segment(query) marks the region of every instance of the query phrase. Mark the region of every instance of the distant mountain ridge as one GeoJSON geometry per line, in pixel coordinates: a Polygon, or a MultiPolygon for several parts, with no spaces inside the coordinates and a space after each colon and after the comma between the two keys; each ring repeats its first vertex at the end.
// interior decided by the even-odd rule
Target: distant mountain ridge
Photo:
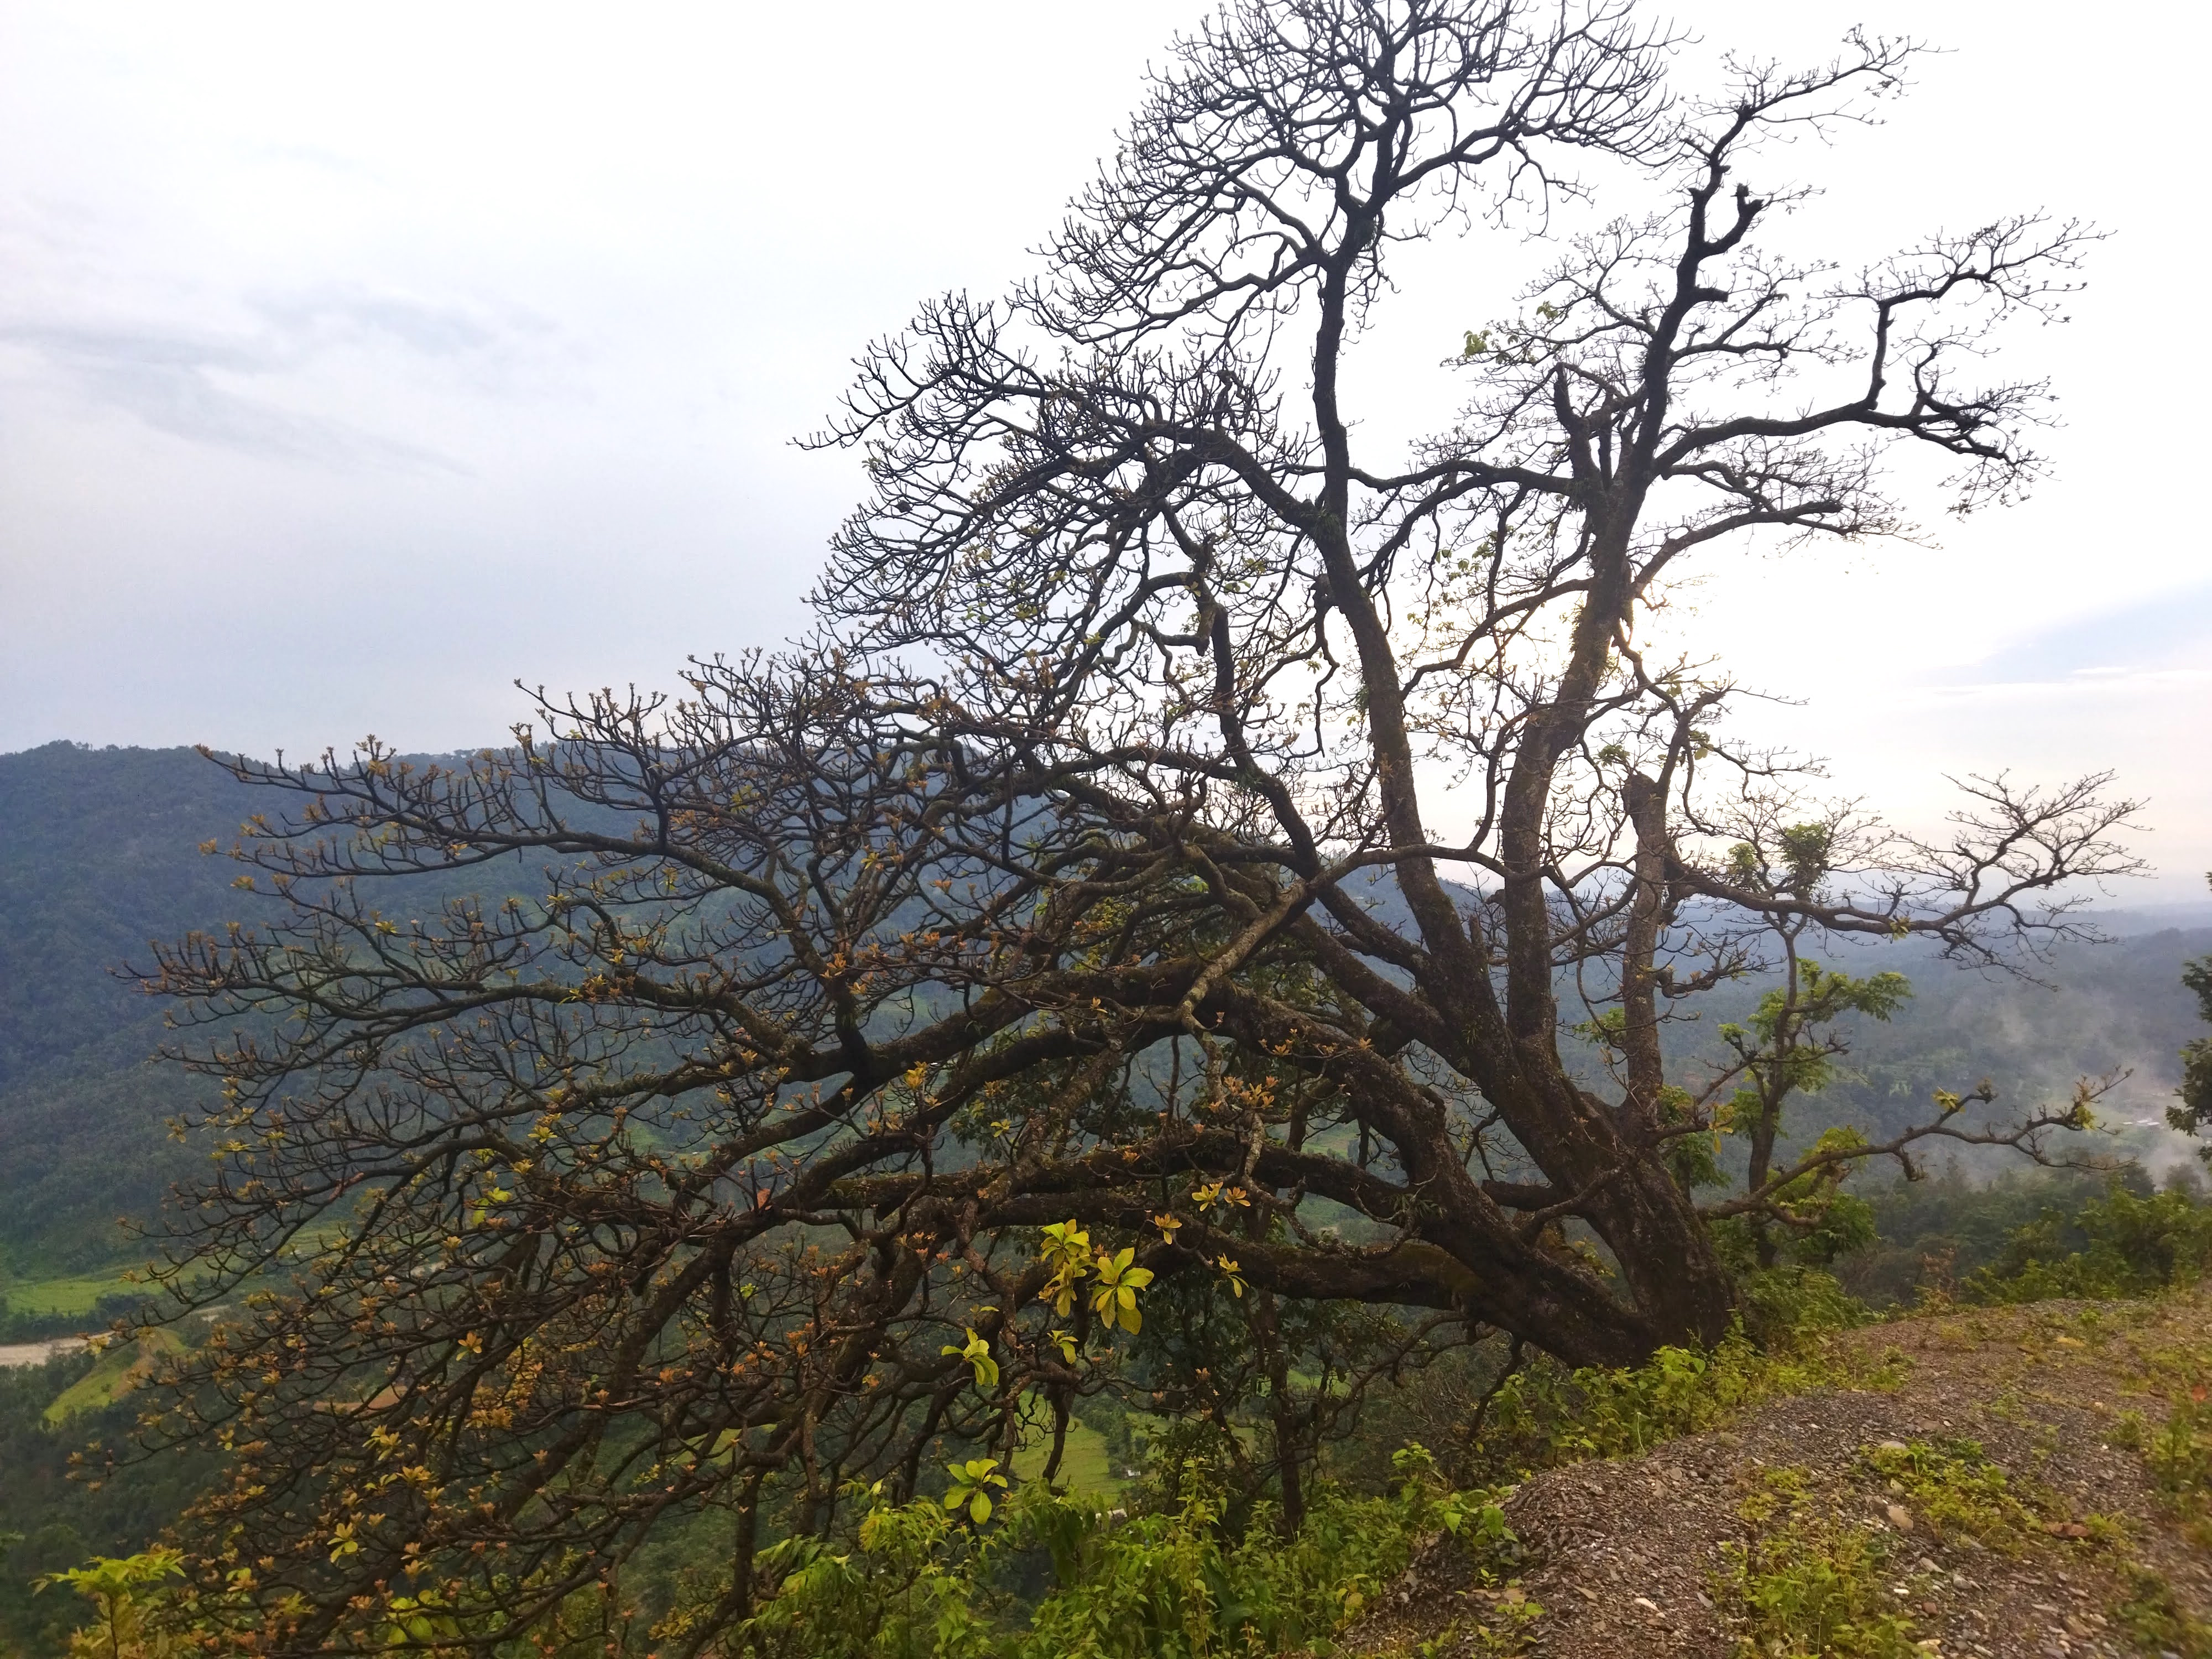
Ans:
{"type": "Polygon", "coordinates": [[[76,1262],[114,1253],[116,1214],[149,1210],[191,1159],[162,1134],[161,1121],[201,1091],[191,1079],[144,1064],[162,1038],[162,1008],[114,975],[119,963],[147,964],[149,940],[217,923],[237,912],[234,865],[197,850],[211,836],[227,846],[249,808],[244,787],[190,750],[91,749],[65,742],[0,757],[0,1249],[76,1262]]]}
{"type": "Polygon", "coordinates": [[[125,1243],[113,1224],[119,1213],[148,1214],[204,1155],[168,1139],[165,1121],[210,1091],[205,1082],[149,1061],[164,1038],[165,1005],[142,994],[118,970],[151,966],[149,942],[257,918],[257,902],[232,889],[239,866],[199,849],[210,840],[227,851],[247,816],[269,808],[268,798],[190,749],[93,748],[64,741],[0,756],[0,1257],[68,1266],[112,1258],[125,1243]]]}
{"type": "MultiPolygon", "coordinates": [[[[211,838],[227,849],[242,821],[268,800],[188,749],[98,749],[63,742],[0,757],[0,1257],[68,1265],[111,1259],[124,1244],[113,1224],[118,1213],[148,1214],[204,1154],[167,1139],[162,1124],[208,1089],[173,1069],[146,1063],[163,1038],[163,1008],[116,976],[115,968],[149,963],[149,941],[255,917],[261,906],[231,888],[238,866],[198,849],[211,838]]],[[[1917,994],[1891,1024],[1861,1028],[1846,1072],[1816,1111],[1879,1127],[1921,1115],[1935,1087],[1965,1088],[1988,1074],[2010,1104],[2064,1095],[2075,1075],[2132,1066],[2136,1075],[2113,1100],[2120,1117],[2154,1121],[2179,1078],[2178,1048],[2200,1030],[2179,975],[2185,959],[2212,952],[2212,905],[2113,909],[2102,919],[2121,944],[2061,951],[2048,989],[1946,967],[1921,944],[1854,945],[1838,965],[1895,967],[1912,978],[1917,994]]],[[[1760,988],[1741,984],[1716,994],[1698,1025],[1674,1028],[1668,1047],[1686,1056],[1707,1042],[1713,1025],[1749,1012],[1760,988]]]]}

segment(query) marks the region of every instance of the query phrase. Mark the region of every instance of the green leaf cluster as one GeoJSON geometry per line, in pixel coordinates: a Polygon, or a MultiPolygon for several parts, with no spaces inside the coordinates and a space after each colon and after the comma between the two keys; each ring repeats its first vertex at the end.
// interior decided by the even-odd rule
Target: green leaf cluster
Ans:
{"type": "Polygon", "coordinates": [[[2091,1200],[2071,1216],[2053,1209],[2015,1231],[1997,1262],[1969,1276],[1962,1288],[1971,1298],[2007,1304],[2061,1297],[2108,1297],[2146,1295],[2200,1278],[2212,1265],[2212,1206],[2198,1201],[2192,1192],[2178,1187],[2142,1194],[2114,1179],[2102,1199],[2091,1200]]]}
{"type": "Polygon", "coordinates": [[[1475,1553],[1479,1571],[1500,1583],[1516,1559],[1502,1511],[1489,1493],[1449,1491],[1425,1449],[1409,1445],[1395,1456],[1395,1489],[1364,1498],[1323,1481],[1311,1496],[1304,1524],[1285,1539],[1270,1504],[1252,1508],[1241,1531],[1228,1525],[1224,1490],[1201,1470],[1188,1471],[1175,1506],[1125,1516],[1097,1496],[1066,1495],[1030,1482],[979,1516],[971,1507],[988,1486],[1006,1485],[988,1457],[953,1468],[954,1486],[942,1502],[891,1503],[878,1486],[857,1492],[869,1505],[853,1548],[838,1550],[811,1538],[787,1539],[763,1553],[761,1567],[780,1583],[775,1595],[736,1633],[735,1652],[824,1659],[1243,1659],[1314,1650],[1361,1615],[1426,1538],[1448,1531],[1475,1553]],[[1025,1561],[1048,1561],[1051,1583],[1034,1598],[1018,1593],[1025,1561]]]}

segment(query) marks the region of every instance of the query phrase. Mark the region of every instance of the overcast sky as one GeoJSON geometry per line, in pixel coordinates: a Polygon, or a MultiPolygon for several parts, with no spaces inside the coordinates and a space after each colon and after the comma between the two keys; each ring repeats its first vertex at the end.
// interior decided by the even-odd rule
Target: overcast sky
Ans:
{"type": "MultiPolygon", "coordinates": [[[[775,644],[793,629],[824,537],[858,489],[854,464],[788,447],[831,407],[854,352],[936,289],[1000,289],[1091,166],[1188,3],[605,6],[0,3],[0,750],[52,740],[303,750],[374,733],[423,750],[496,740],[521,708],[510,684],[668,685],[684,656],[775,644]]],[[[2024,337],[2014,366],[2055,379],[2067,424],[2048,440],[2059,476],[2027,506],[1953,525],[1923,498],[1939,545],[1718,560],[1682,626],[1757,685],[1804,705],[1754,717],[1831,758],[1836,786],[1924,823],[1941,804],[1942,774],[2005,769],[2045,778],[2106,766],[2152,803],[2143,848],[2162,878],[2131,899],[2196,897],[2212,853],[2212,580],[2203,521],[2205,147],[2199,127],[2205,8],[1927,0],[1686,1],[1670,13],[1704,38],[1684,76],[1722,47],[1795,60],[1825,55],[1853,21],[1943,46],[1882,128],[1772,157],[1762,185],[1802,177],[1826,187],[1790,234],[1851,264],[1927,232],[2037,206],[2109,228],[2069,326],[2024,337]]],[[[1359,359],[1377,442],[1441,418],[1461,389],[1435,366],[1529,253],[1496,237],[1425,250],[1359,359]]]]}

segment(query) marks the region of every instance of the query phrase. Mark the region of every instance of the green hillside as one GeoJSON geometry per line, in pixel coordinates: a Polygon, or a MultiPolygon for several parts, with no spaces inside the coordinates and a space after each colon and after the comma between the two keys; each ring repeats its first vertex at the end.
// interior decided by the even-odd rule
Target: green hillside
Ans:
{"type": "MultiPolygon", "coordinates": [[[[162,1006],[140,994],[116,970],[149,961],[149,940],[252,917],[263,900],[233,890],[235,865],[198,850],[212,838],[227,849],[241,819],[269,802],[189,750],[92,749],[58,742],[0,758],[0,1264],[16,1287],[6,1293],[14,1313],[84,1314],[115,1286],[110,1269],[127,1248],[117,1217],[150,1214],[199,1155],[167,1138],[165,1121],[204,1095],[207,1085],[149,1060],[162,1039],[162,1006]]],[[[2170,918],[2114,916],[2115,945],[2068,948],[2046,971],[2056,988],[1950,968],[1919,945],[1840,946],[1838,966],[1897,968],[1911,977],[1916,994],[1892,1024],[1861,1027],[1848,1065],[1816,1115],[1893,1127],[1919,1115],[1936,1087],[1965,1088],[1987,1074],[2009,1103],[2065,1094],[2075,1076],[2130,1066],[2136,1074],[2109,1103],[2121,1120],[2155,1121],[2179,1077],[2178,1048],[2195,1033],[2193,1006],[2179,978],[2184,959],[2212,951],[2212,909],[2200,906],[2170,918]]],[[[1672,1028],[1669,1044],[1686,1054],[1708,1042],[1717,1022],[1748,1012],[1759,987],[1729,987],[1707,1000],[1699,1020],[1672,1028]]]]}
{"type": "MultiPolygon", "coordinates": [[[[0,757],[0,1288],[11,1313],[82,1314],[113,1290],[112,1267],[135,1249],[117,1220],[155,1213],[173,1183],[193,1172],[203,1153],[169,1137],[168,1120],[209,1097],[212,1085],[154,1060],[165,1037],[165,1004],[141,994],[125,970],[151,966],[150,941],[258,919],[276,901],[233,888],[240,869],[226,854],[246,817],[278,805],[190,749],[98,749],[60,742],[0,757]]],[[[497,881],[481,867],[464,876],[416,882],[414,897],[497,881]]]]}
{"type": "Polygon", "coordinates": [[[120,1213],[149,1212],[191,1159],[162,1133],[162,1121],[196,1097],[200,1085],[146,1063],[162,1037],[162,1009],[115,975],[118,966],[149,963],[148,940],[215,924],[240,913],[228,860],[204,857],[197,848],[212,836],[227,845],[246,811],[246,789],[190,750],[93,749],[60,742],[0,760],[0,1133],[10,1152],[0,1163],[0,1252],[16,1269],[97,1266],[121,1247],[112,1223],[120,1213]]]}
{"type": "Polygon", "coordinates": [[[44,1412],[44,1421],[58,1426],[76,1415],[108,1407],[134,1390],[153,1370],[162,1357],[183,1352],[185,1344],[174,1331],[162,1327],[147,1329],[139,1338],[106,1350],[92,1369],[58,1395],[44,1412]]]}

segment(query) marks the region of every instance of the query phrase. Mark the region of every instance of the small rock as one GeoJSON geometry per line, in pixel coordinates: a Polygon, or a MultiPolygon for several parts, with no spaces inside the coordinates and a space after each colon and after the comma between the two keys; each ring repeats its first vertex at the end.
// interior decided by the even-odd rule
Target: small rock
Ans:
{"type": "Polygon", "coordinates": [[[1892,1504],[1887,1507],[1886,1514],[1889,1522],[1900,1532],[1911,1532],[1914,1524],[1911,1513],[1902,1504],[1892,1504]]]}

